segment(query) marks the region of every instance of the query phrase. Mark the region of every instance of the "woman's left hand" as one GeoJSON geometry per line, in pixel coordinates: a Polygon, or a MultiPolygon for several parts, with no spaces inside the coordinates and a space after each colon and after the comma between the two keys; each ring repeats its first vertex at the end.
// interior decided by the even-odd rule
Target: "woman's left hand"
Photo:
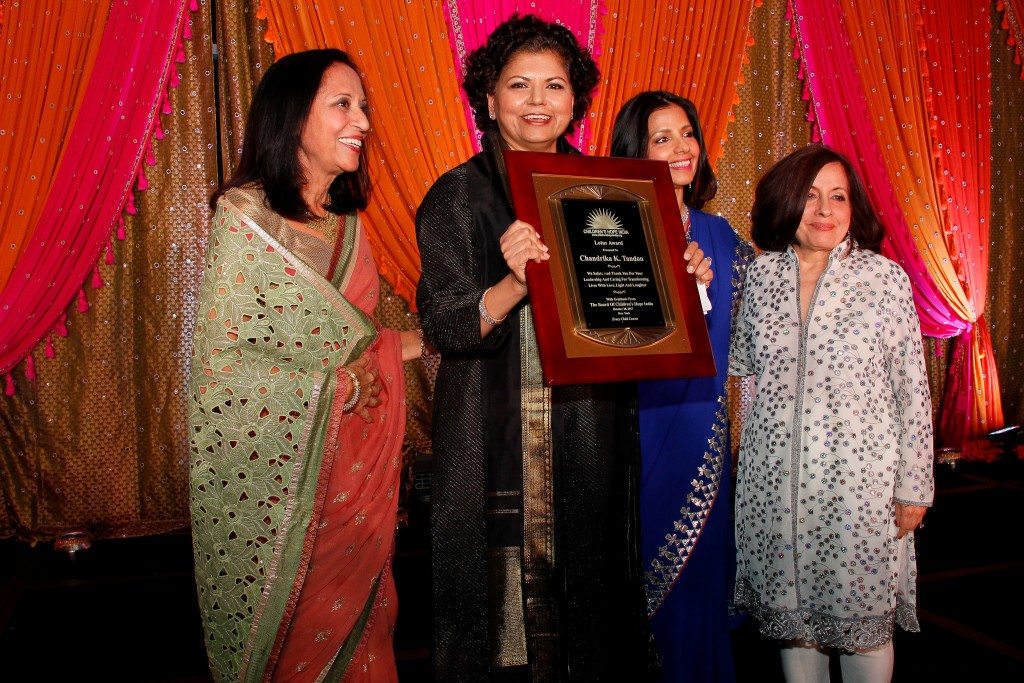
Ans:
{"type": "Polygon", "coordinates": [[[900,538],[920,527],[928,507],[922,506],[907,505],[897,502],[895,506],[895,512],[896,522],[899,528],[897,538],[900,538]]]}
{"type": "Polygon", "coordinates": [[[355,376],[361,388],[360,394],[356,403],[352,408],[350,412],[356,415],[368,423],[374,422],[368,409],[377,407],[381,402],[379,395],[381,391],[381,384],[378,371],[370,366],[369,357],[365,354],[346,366],[355,376]]]}
{"type": "Polygon", "coordinates": [[[687,272],[692,273],[698,282],[706,285],[710,283],[714,276],[711,266],[711,257],[706,257],[696,241],[690,241],[684,253],[684,258],[688,261],[687,272]]]}

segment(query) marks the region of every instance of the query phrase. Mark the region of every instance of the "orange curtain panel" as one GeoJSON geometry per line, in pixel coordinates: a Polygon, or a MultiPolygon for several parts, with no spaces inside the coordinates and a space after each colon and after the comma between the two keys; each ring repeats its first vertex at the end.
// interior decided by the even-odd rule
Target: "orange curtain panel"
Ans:
{"type": "Polygon", "coordinates": [[[374,187],[372,198],[364,218],[382,275],[393,285],[397,294],[412,303],[420,266],[414,226],[415,211],[426,192],[439,175],[469,158],[474,149],[465,117],[441,3],[379,2],[311,5],[270,0],[262,0],[259,14],[267,19],[266,40],[274,45],[276,56],[318,47],[337,47],[351,54],[363,72],[363,84],[370,102],[372,133],[365,157],[374,187]]]}
{"type": "Polygon", "coordinates": [[[948,255],[962,290],[969,303],[973,327],[956,341],[939,430],[947,443],[967,443],[968,456],[985,454],[968,438],[1004,426],[997,370],[988,325],[983,315],[988,289],[991,201],[991,98],[990,3],[985,0],[964,0],[954,3],[925,0],[921,1],[922,67],[929,86],[927,102],[929,110],[934,162],[937,173],[948,255]]]}
{"type": "Polygon", "coordinates": [[[607,154],[610,148],[612,128],[617,111],[630,97],[644,90],[667,90],[691,99],[697,106],[705,132],[709,158],[713,165],[721,155],[733,106],[737,103],[746,49],[752,40],[749,28],[752,10],[761,0],[699,0],[688,2],[650,2],[634,0],[609,0],[603,20],[604,31],[599,62],[602,79],[591,113],[592,131],[589,153],[607,154]]]}
{"type": "Polygon", "coordinates": [[[68,0],[61,2],[29,2],[9,3],[0,24],[0,124],[0,168],[4,177],[0,193],[0,291],[4,288],[31,230],[35,227],[54,178],[66,135],[75,119],[93,68],[109,10],[109,2],[98,0],[68,0]]]}

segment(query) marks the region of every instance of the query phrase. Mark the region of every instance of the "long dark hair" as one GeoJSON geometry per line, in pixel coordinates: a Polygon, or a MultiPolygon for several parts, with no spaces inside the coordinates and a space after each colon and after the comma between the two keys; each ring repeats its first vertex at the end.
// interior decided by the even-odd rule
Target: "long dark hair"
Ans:
{"type": "Polygon", "coordinates": [[[489,118],[487,96],[494,93],[501,71],[514,56],[521,53],[553,52],[563,59],[574,97],[572,119],[564,134],[572,133],[575,125],[584,115],[591,103],[593,92],[600,79],[598,66],[587,49],[583,48],[569,29],[561,25],[546,21],[534,15],[521,16],[514,14],[489,35],[486,42],[468,55],[463,86],[474,114],[474,121],[481,132],[496,128],[497,122],[489,118]]]}
{"type": "Polygon", "coordinates": [[[690,100],[666,91],[645,91],[631,98],[620,110],[614,123],[611,152],[612,156],[636,158],[642,159],[647,157],[649,118],[655,111],[674,105],[683,109],[693,129],[694,137],[701,148],[693,181],[684,188],[683,198],[684,204],[699,210],[717,194],[717,179],[708,160],[705,142],[696,107],[690,100]]]}
{"type": "MultiPolygon", "coordinates": [[[[231,176],[210,197],[210,208],[216,208],[217,199],[229,189],[253,183],[261,184],[271,210],[287,218],[301,220],[309,216],[310,209],[302,198],[301,189],[305,180],[298,159],[302,131],[325,72],[334,64],[346,64],[358,73],[358,68],[348,54],[338,49],[317,49],[290,54],[278,60],[266,71],[257,88],[249,111],[239,165],[231,176]]],[[[366,163],[360,163],[358,171],[337,175],[328,191],[328,203],[324,208],[336,214],[342,214],[366,208],[370,187],[366,163]]]]}
{"type": "Polygon", "coordinates": [[[772,166],[757,184],[751,214],[751,238],[759,248],[766,251],[785,251],[795,240],[795,235],[803,216],[809,190],[821,169],[829,163],[840,163],[846,172],[850,193],[849,198],[852,212],[849,234],[858,247],[879,252],[885,232],[871,205],[861,180],[846,157],[832,149],[820,144],[810,144],[790,154],[772,166]]]}

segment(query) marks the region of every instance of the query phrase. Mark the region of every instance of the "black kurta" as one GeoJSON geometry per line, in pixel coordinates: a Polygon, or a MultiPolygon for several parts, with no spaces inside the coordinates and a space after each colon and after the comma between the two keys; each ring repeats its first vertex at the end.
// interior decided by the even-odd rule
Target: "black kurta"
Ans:
{"type": "Polygon", "coordinates": [[[560,681],[643,680],[653,666],[651,641],[646,621],[637,529],[638,447],[634,386],[630,385],[595,385],[542,388],[528,302],[518,305],[486,338],[481,339],[478,304],[484,290],[507,275],[498,240],[515,218],[507,197],[500,141],[495,134],[485,139],[485,151],[441,177],[428,192],[417,214],[417,234],[424,267],[416,298],[428,341],[443,354],[434,394],[432,525],[436,674],[439,681],[560,681]]]}

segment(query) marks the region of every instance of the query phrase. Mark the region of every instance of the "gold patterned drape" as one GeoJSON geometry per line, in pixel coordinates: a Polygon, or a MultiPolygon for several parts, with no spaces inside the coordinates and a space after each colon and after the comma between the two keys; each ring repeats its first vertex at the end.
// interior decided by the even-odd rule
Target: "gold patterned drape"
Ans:
{"type": "Polygon", "coordinates": [[[106,287],[90,292],[90,312],[69,314],[69,337],[54,339],[55,359],[38,358],[36,382],[21,382],[15,396],[0,396],[0,534],[34,541],[81,530],[94,536],[125,536],[159,533],[188,524],[186,405],[184,389],[195,300],[201,269],[208,214],[205,202],[217,179],[211,30],[208,0],[191,17],[194,38],[185,42],[187,63],[178,66],[183,82],[170,93],[173,112],[160,118],[167,137],[154,143],[157,164],[148,171],[150,190],[136,194],[139,213],[128,220],[127,240],[115,243],[115,265],[100,264],[106,287]]]}
{"type": "Polygon", "coordinates": [[[990,324],[993,346],[1001,382],[1004,417],[1007,425],[1021,424],[1024,420],[1024,297],[1021,292],[1024,275],[1021,252],[1024,247],[1024,82],[1021,78],[1021,66],[1015,63],[1015,47],[1007,45],[1007,33],[1000,28],[1002,18],[993,8],[991,49],[992,63],[992,179],[990,239],[991,254],[986,312],[990,324]]]}
{"type": "Polygon", "coordinates": [[[217,67],[218,71],[217,88],[218,102],[217,117],[220,133],[221,177],[228,178],[235,168],[241,153],[245,121],[255,88],[263,74],[274,60],[273,49],[263,38],[266,30],[266,22],[256,17],[258,0],[246,0],[238,2],[216,2],[215,15],[218,54],[217,67]]]}
{"type": "MultiPolygon", "coordinates": [[[[787,0],[766,0],[751,13],[750,33],[754,41],[747,54],[749,63],[744,64],[738,94],[739,103],[734,107],[734,120],[729,123],[725,138],[723,156],[713,165],[719,182],[718,196],[705,207],[705,211],[722,215],[745,240],[751,239],[749,213],[757,180],[777,161],[810,140],[810,126],[806,119],[806,103],[801,100],[801,83],[796,77],[797,65],[793,58],[788,24],[784,19],[787,0]]],[[[738,448],[741,423],[752,398],[750,382],[729,378],[729,393],[733,451],[738,448]]],[[[717,272],[715,276],[728,276],[717,272]]]]}

